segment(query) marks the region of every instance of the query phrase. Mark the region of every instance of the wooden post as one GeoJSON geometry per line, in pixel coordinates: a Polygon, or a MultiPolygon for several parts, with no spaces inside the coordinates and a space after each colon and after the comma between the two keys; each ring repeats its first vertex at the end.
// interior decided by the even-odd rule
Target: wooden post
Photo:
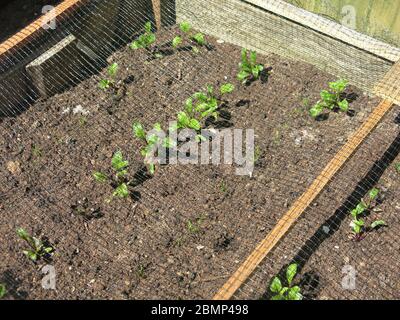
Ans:
{"type": "Polygon", "coordinates": [[[157,29],[160,30],[161,28],[161,0],[152,0],[154,16],[155,17],[156,25],[157,29]]]}

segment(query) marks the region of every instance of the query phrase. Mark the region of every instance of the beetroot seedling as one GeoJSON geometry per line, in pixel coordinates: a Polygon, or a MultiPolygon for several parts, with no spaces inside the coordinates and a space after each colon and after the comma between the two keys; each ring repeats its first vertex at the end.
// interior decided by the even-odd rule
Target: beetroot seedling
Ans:
{"type": "MultiPolygon", "coordinates": [[[[219,95],[215,94],[213,86],[209,85],[208,84],[206,92],[197,92],[187,99],[185,103],[185,107],[184,111],[179,112],[177,118],[177,127],[171,130],[180,129],[191,129],[196,131],[200,131],[202,127],[202,123],[209,117],[213,117],[215,120],[219,118],[219,113],[218,109],[223,95],[233,92],[234,87],[231,83],[226,83],[221,86],[219,90],[219,95]]],[[[202,140],[205,138],[198,134],[197,140],[202,140]]]]}
{"type": "Polygon", "coordinates": [[[141,35],[139,36],[137,40],[133,41],[130,46],[130,48],[134,50],[141,49],[149,49],[152,44],[156,42],[156,37],[154,33],[152,31],[152,27],[151,22],[146,22],[144,28],[145,32],[141,35]]]}
{"type": "Polygon", "coordinates": [[[249,55],[247,49],[243,48],[241,55],[241,63],[239,63],[239,72],[237,75],[238,80],[245,84],[246,84],[259,79],[264,68],[263,64],[257,64],[257,55],[255,51],[250,51],[249,55]]]}
{"type": "MultiPolygon", "coordinates": [[[[112,197],[127,198],[129,195],[129,191],[128,187],[130,182],[127,178],[128,173],[127,169],[129,165],[129,162],[123,158],[123,155],[121,151],[114,152],[111,162],[111,169],[109,174],[101,172],[94,172],[93,176],[96,181],[100,183],[104,183],[108,182],[114,189],[112,197]]],[[[108,202],[112,201],[110,197],[107,201],[108,202]]]]}
{"type": "Polygon", "coordinates": [[[270,291],[274,294],[270,300],[302,300],[303,298],[300,287],[298,286],[292,286],[293,280],[297,273],[297,264],[292,264],[287,267],[286,273],[286,278],[287,286],[283,285],[281,280],[277,277],[274,278],[270,286],[270,291]]]}
{"type": "Polygon", "coordinates": [[[370,210],[374,202],[378,197],[380,190],[376,188],[370,190],[366,198],[366,200],[362,199],[354,209],[350,211],[352,219],[350,226],[351,226],[355,241],[359,241],[364,238],[366,233],[370,231],[379,227],[388,225],[382,220],[377,220],[370,224],[370,226],[367,226],[365,221],[360,216],[368,210],[370,210]]]}
{"type": "Polygon", "coordinates": [[[398,164],[395,164],[395,168],[398,174],[399,173],[400,175],[400,163],[396,163],[398,164]]]}
{"type": "Polygon", "coordinates": [[[310,115],[314,118],[316,118],[322,114],[325,109],[330,110],[339,110],[343,112],[349,112],[349,103],[347,99],[342,99],[343,94],[347,87],[348,81],[341,79],[337,81],[329,83],[329,90],[322,90],[320,93],[321,98],[310,110],[310,115]]]}
{"type": "Polygon", "coordinates": [[[115,80],[119,67],[117,63],[114,63],[110,65],[107,70],[108,76],[108,78],[104,79],[102,79],[99,83],[99,88],[103,90],[107,90],[111,87],[114,87],[115,85],[115,80]]]}
{"type": "Polygon", "coordinates": [[[192,27],[189,22],[183,21],[185,22],[180,23],[179,27],[183,35],[179,35],[175,37],[172,41],[172,46],[173,48],[177,48],[181,45],[185,43],[188,43],[191,47],[193,52],[198,53],[199,51],[199,47],[207,46],[207,42],[204,34],[200,32],[194,33],[192,31],[192,27]]]}
{"type": "Polygon", "coordinates": [[[156,134],[162,132],[161,125],[157,122],[153,127],[153,133],[145,131],[144,127],[141,123],[135,122],[132,127],[133,127],[133,132],[135,137],[141,140],[144,145],[141,151],[141,155],[144,157],[144,161],[147,165],[148,170],[150,174],[154,175],[156,168],[155,162],[156,152],[159,145],[161,145],[166,148],[169,148],[173,146],[173,142],[168,138],[160,138],[160,135],[156,134]]]}
{"type": "Polygon", "coordinates": [[[51,254],[54,250],[54,248],[50,246],[46,245],[39,239],[30,235],[22,228],[18,228],[16,232],[18,236],[28,244],[29,248],[30,249],[23,250],[23,253],[30,259],[35,262],[41,258],[41,257],[45,257],[51,254]]]}

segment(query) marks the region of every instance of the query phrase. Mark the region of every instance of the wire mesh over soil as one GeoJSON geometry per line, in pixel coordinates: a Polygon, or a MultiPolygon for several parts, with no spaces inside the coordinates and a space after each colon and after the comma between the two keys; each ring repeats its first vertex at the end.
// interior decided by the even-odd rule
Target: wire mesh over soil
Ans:
{"type": "MultiPolygon", "coordinates": [[[[116,53],[108,60],[119,64],[118,78],[123,84],[123,90],[115,95],[99,90],[98,83],[106,71],[79,84],[76,88],[35,104],[16,118],[3,118],[0,127],[1,140],[0,203],[0,231],[6,240],[0,244],[3,257],[0,263],[0,280],[6,283],[12,296],[20,298],[210,298],[255,246],[275,224],[291,204],[308,186],[347,138],[363,121],[378,101],[354,87],[347,90],[354,115],[330,113],[328,118],[317,122],[308,115],[308,108],[319,99],[319,92],[336,78],[304,63],[285,60],[276,56],[259,56],[260,63],[273,69],[271,75],[248,86],[242,86],[236,79],[241,48],[209,38],[210,45],[196,54],[189,50],[165,51],[163,59],[150,59],[146,51],[133,51],[127,48],[116,53]],[[235,83],[235,91],[224,98],[220,119],[208,127],[255,129],[256,147],[260,154],[253,176],[236,176],[234,165],[165,165],[152,177],[145,171],[140,151],[140,143],[133,138],[132,121],[140,121],[148,127],[159,121],[164,128],[174,119],[188,97],[208,84],[216,86],[226,82],[235,83]],[[46,237],[56,248],[52,261],[57,273],[57,291],[42,290],[40,268],[46,261],[35,265],[22,254],[23,244],[14,233],[19,226],[34,234],[46,237]],[[130,162],[129,173],[139,182],[129,198],[104,202],[113,189],[106,184],[96,184],[92,176],[93,172],[107,168],[115,150],[121,150],[130,162]]],[[[178,30],[174,28],[157,34],[158,43],[166,44],[178,30]]],[[[309,220],[308,228],[298,231],[303,237],[319,226],[321,216],[315,214],[316,220],[309,220]]],[[[329,211],[333,200],[322,197],[318,207],[329,211]]],[[[336,297],[329,293],[332,284],[325,278],[326,288],[322,296],[336,297]]],[[[260,287],[266,289],[270,278],[259,276],[260,287]]],[[[343,184],[356,182],[350,174],[343,177],[343,184]]],[[[282,266],[282,260],[275,260],[271,265],[276,270],[282,266]]],[[[375,248],[373,235],[365,241],[371,241],[370,253],[375,248]]],[[[261,291],[255,298],[263,296],[261,291]]]]}
{"type": "Polygon", "coordinates": [[[274,275],[282,273],[287,265],[294,262],[299,265],[299,274],[296,280],[304,290],[305,297],[313,299],[399,299],[399,285],[398,276],[395,271],[399,266],[398,227],[400,173],[398,166],[400,162],[399,111],[396,106],[383,120],[373,133],[368,137],[340,173],[332,180],[330,184],[307,209],[289,233],[259,267],[251,279],[236,293],[235,298],[263,297],[267,298],[271,296],[265,285],[274,275]],[[363,218],[368,223],[382,218],[389,226],[367,233],[363,240],[355,241],[349,225],[351,221],[350,211],[355,208],[362,198],[374,187],[380,189],[380,195],[375,206],[366,212],[363,218]]]}

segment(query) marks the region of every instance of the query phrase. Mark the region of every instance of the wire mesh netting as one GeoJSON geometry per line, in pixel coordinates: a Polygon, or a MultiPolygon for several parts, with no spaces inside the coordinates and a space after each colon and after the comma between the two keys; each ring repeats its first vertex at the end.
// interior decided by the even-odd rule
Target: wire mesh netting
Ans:
{"type": "MultiPolygon", "coordinates": [[[[399,298],[396,270],[400,262],[397,220],[400,176],[399,117],[397,105],[384,114],[371,114],[384,97],[396,103],[399,94],[394,62],[400,51],[338,25],[336,31],[340,40],[267,10],[268,5],[274,8],[293,8],[281,1],[207,1],[93,0],[63,2],[65,10],[56,17],[56,28],[40,28],[20,42],[21,34],[3,43],[0,67],[0,136],[0,230],[3,236],[1,244],[0,283],[6,285],[7,297],[17,299],[53,298],[60,299],[118,298],[131,299],[208,299],[213,297],[272,229],[296,222],[248,278],[242,279],[232,298],[249,299],[270,299],[282,293],[281,298],[299,298],[298,289],[304,299],[370,299],[399,298]],[[218,117],[204,117],[201,126],[214,130],[253,129],[255,136],[252,175],[236,175],[237,164],[157,164],[155,174],[143,161],[143,141],[134,136],[131,124],[140,122],[147,131],[158,123],[164,130],[188,104],[187,99],[197,92],[206,92],[210,85],[214,88],[218,117]],[[348,112],[339,112],[337,106],[314,119],[309,112],[329,83],[344,77],[351,83],[336,99],[345,100],[350,104],[348,112]],[[344,153],[349,159],[333,177],[323,170],[361,125],[371,119],[380,123],[362,143],[355,152],[344,153]],[[329,182],[296,221],[281,219],[316,179],[325,179],[329,182]],[[238,80],[239,64],[243,58],[242,47],[258,52],[256,65],[263,65],[261,74],[249,74],[247,83],[238,80]],[[51,255],[38,251],[37,260],[22,253],[33,244],[16,235],[20,227],[54,250],[51,255]],[[121,176],[113,178],[112,159],[118,150],[128,162],[121,176]],[[43,271],[44,266],[53,266],[56,290],[52,290],[43,271]],[[289,265],[297,265],[295,279],[288,284],[286,272],[289,265]],[[226,82],[234,85],[234,91],[224,96],[217,91],[226,82]],[[354,43],[346,43],[343,37],[353,37],[354,43]],[[273,279],[278,276],[281,287],[273,279]]],[[[326,30],[333,24],[311,15],[307,23],[325,24],[320,30],[326,30]]]]}

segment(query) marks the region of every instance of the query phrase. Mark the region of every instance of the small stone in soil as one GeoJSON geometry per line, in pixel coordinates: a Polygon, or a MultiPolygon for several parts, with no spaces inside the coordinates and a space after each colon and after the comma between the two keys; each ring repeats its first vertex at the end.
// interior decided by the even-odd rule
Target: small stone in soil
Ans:
{"type": "Polygon", "coordinates": [[[323,231],[327,234],[329,234],[330,230],[331,229],[327,226],[323,226],[323,231]]]}

